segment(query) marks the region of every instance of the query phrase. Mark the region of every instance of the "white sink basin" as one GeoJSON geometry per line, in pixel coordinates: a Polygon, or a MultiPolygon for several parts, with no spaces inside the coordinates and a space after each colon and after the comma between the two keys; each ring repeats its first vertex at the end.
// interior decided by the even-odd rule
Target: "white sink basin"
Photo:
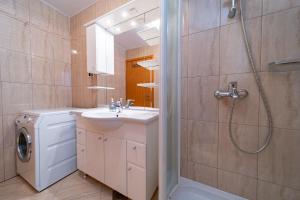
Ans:
{"type": "Polygon", "coordinates": [[[85,118],[100,130],[103,131],[115,130],[121,127],[123,123],[131,121],[131,122],[146,123],[147,123],[157,118],[158,118],[158,112],[156,111],[140,110],[124,110],[120,113],[112,112],[107,109],[98,109],[100,110],[87,111],[82,113],[81,116],[85,118]]]}

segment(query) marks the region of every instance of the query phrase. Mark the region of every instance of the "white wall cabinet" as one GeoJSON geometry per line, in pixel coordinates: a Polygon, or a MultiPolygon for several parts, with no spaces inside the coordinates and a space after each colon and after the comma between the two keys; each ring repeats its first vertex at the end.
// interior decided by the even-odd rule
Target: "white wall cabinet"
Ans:
{"type": "Polygon", "coordinates": [[[97,74],[107,74],[114,75],[114,36],[110,33],[101,27],[97,24],[92,24],[86,28],[86,38],[87,60],[87,69],[88,73],[97,74]]]}
{"type": "Polygon", "coordinates": [[[154,193],[158,185],[158,119],[147,124],[141,123],[126,123],[116,130],[108,132],[100,132],[85,119],[79,115],[76,122],[77,126],[77,157],[78,169],[103,183],[133,200],[150,200],[154,193]]]}

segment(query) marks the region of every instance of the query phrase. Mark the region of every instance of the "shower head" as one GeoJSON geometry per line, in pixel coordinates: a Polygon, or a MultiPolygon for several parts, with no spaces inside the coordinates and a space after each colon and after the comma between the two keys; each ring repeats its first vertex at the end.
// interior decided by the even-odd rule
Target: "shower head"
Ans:
{"type": "Polygon", "coordinates": [[[236,0],[232,0],[232,5],[230,9],[228,14],[228,18],[234,18],[236,14],[237,10],[236,5],[236,0]]]}

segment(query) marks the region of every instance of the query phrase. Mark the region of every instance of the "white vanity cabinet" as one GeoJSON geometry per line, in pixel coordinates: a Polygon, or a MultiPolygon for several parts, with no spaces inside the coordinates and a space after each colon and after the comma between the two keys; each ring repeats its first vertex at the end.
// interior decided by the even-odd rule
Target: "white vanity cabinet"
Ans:
{"type": "Polygon", "coordinates": [[[99,181],[103,182],[104,180],[104,140],[103,135],[100,134],[87,131],[86,134],[85,161],[86,165],[85,172],[99,181]]]}
{"type": "Polygon", "coordinates": [[[147,123],[140,123],[127,122],[117,129],[112,131],[101,131],[87,119],[86,119],[77,114],[77,157],[78,169],[126,196],[133,200],[150,200],[154,193],[158,185],[158,119],[147,123]]]}

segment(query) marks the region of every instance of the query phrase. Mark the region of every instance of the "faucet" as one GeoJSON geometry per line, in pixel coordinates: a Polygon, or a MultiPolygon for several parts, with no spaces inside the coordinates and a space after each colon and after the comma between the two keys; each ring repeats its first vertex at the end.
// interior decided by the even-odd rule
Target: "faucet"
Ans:
{"type": "Polygon", "coordinates": [[[110,111],[116,111],[118,113],[122,112],[123,109],[129,109],[134,103],[133,104],[134,100],[132,99],[128,99],[125,105],[123,103],[123,98],[121,98],[117,101],[115,102],[113,98],[112,98],[110,103],[109,106],[110,111]]]}
{"type": "Polygon", "coordinates": [[[240,99],[244,98],[248,96],[248,91],[245,89],[238,90],[237,87],[237,82],[235,81],[228,83],[228,89],[226,91],[222,90],[216,90],[214,94],[215,97],[219,99],[225,97],[230,97],[234,99],[240,99]]]}

